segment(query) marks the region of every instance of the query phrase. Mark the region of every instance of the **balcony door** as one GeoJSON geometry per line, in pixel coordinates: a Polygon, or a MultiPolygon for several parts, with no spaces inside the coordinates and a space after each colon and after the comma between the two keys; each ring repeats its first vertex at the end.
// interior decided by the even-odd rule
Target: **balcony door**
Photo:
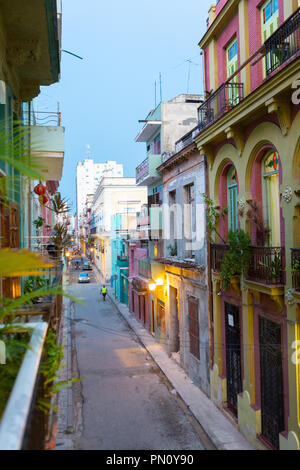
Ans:
{"type": "MultiPolygon", "coordinates": [[[[227,61],[227,78],[229,78],[233,73],[237,71],[238,67],[238,57],[237,38],[228,46],[226,53],[227,61]]],[[[239,96],[239,92],[237,84],[238,82],[238,75],[236,75],[228,85],[228,104],[230,107],[238,104],[239,96]]]]}
{"type": "Polygon", "coordinates": [[[228,215],[228,230],[234,232],[238,230],[238,207],[237,202],[238,188],[236,172],[234,165],[229,170],[227,176],[227,193],[228,215]]]}
{"type": "Polygon", "coordinates": [[[263,159],[262,164],[263,192],[263,211],[264,221],[267,228],[266,244],[270,246],[277,247],[281,246],[280,225],[280,191],[279,168],[279,158],[277,152],[271,152],[263,159]]]}
{"type": "MultiPolygon", "coordinates": [[[[266,41],[273,33],[279,26],[279,9],[278,0],[267,0],[263,5],[261,9],[261,23],[262,43],[265,43],[266,41]]],[[[264,57],[263,62],[263,77],[266,78],[266,60],[264,57]]],[[[276,63],[276,58],[275,54],[272,54],[272,58],[268,59],[271,63],[276,63]]]]}

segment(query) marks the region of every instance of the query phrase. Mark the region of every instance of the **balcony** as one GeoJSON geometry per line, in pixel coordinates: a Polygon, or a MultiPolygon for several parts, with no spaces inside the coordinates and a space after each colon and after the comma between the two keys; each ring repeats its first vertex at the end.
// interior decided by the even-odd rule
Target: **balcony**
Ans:
{"type": "Polygon", "coordinates": [[[300,52],[300,9],[298,9],[287,21],[282,24],[264,44],[265,49],[266,75],[268,76],[296,54],[300,52]]]}
{"type": "Polygon", "coordinates": [[[27,118],[27,122],[30,123],[31,149],[32,155],[38,157],[41,163],[41,172],[44,176],[45,181],[58,181],[61,179],[62,175],[64,156],[64,138],[65,128],[61,126],[61,118],[60,113],[50,113],[32,112],[27,118]]]}
{"type": "Polygon", "coordinates": [[[243,83],[224,83],[198,108],[198,126],[192,133],[192,139],[200,132],[217,120],[236,106],[244,99],[244,87],[243,83]]]}
{"type": "Polygon", "coordinates": [[[214,272],[219,273],[221,272],[222,262],[224,258],[225,252],[229,249],[229,245],[221,244],[212,244],[211,247],[211,268],[214,272]]]}
{"type": "Polygon", "coordinates": [[[285,281],[284,271],[285,267],[285,249],[282,247],[264,247],[250,246],[251,259],[246,279],[252,281],[265,284],[270,286],[283,285],[285,281]]]}
{"type": "Polygon", "coordinates": [[[161,154],[155,155],[149,154],[145,160],[136,168],[136,184],[139,185],[148,186],[154,183],[162,176],[156,171],[157,167],[161,164],[162,160],[161,154]]]}
{"type": "Polygon", "coordinates": [[[177,153],[179,152],[188,146],[193,143],[193,131],[191,131],[188,133],[175,143],[175,153],[177,153]]]}
{"type": "Polygon", "coordinates": [[[117,266],[121,268],[128,268],[129,264],[128,257],[126,256],[119,256],[118,254],[117,259],[117,266]]]}
{"type": "Polygon", "coordinates": [[[300,292],[300,249],[292,249],[291,252],[291,258],[292,262],[291,265],[293,272],[292,278],[293,288],[298,292],[300,292]]]}
{"type": "Polygon", "coordinates": [[[138,260],[138,272],[139,276],[141,276],[147,279],[151,279],[152,278],[151,269],[151,262],[148,260],[150,259],[144,258],[146,259],[142,259],[138,260]]]}

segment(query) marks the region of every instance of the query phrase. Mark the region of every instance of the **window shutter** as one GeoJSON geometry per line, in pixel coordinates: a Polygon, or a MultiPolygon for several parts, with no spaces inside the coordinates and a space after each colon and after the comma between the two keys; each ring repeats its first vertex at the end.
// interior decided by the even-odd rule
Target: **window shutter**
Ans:
{"type": "Polygon", "coordinates": [[[9,206],[9,247],[12,248],[19,248],[19,209],[17,204],[10,201],[9,206]]]}

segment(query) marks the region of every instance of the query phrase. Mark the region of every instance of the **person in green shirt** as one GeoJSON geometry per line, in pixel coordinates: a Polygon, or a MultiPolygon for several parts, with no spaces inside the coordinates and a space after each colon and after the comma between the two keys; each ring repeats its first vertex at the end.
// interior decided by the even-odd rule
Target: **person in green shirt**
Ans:
{"type": "Polygon", "coordinates": [[[105,300],[105,298],[107,293],[107,289],[105,285],[104,284],[101,290],[102,295],[103,297],[104,302],[105,300]]]}

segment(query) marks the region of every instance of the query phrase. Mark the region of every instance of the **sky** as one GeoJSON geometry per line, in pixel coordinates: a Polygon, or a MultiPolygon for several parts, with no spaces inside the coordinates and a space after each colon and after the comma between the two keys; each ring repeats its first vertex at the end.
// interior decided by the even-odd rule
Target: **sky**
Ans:
{"type": "Polygon", "coordinates": [[[135,168],[146,156],[145,144],[135,142],[135,138],[142,126],[138,121],[145,118],[151,109],[155,108],[155,81],[156,83],[156,103],[169,100],[181,93],[203,93],[203,76],[202,59],[198,44],[206,29],[206,20],[212,0],[117,0],[113,1],[91,0],[62,0],[63,24],[62,48],[83,57],[83,61],[62,51],[61,76],[59,83],[47,87],[43,87],[35,105],[39,111],[56,111],[59,104],[62,115],[62,124],[65,128],[65,151],[63,175],[59,189],[71,206],[71,214],[76,211],[76,166],[79,161],[88,157],[87,146],[90,145],[90,157],[96,162],[115,160],[124,165],[124,176],[135,176],[135,168]],[[161,74],[161,95],[160,97],[159,75],[161,74]],[[187,79],[190,66],[190,80],[187,79]]]}

